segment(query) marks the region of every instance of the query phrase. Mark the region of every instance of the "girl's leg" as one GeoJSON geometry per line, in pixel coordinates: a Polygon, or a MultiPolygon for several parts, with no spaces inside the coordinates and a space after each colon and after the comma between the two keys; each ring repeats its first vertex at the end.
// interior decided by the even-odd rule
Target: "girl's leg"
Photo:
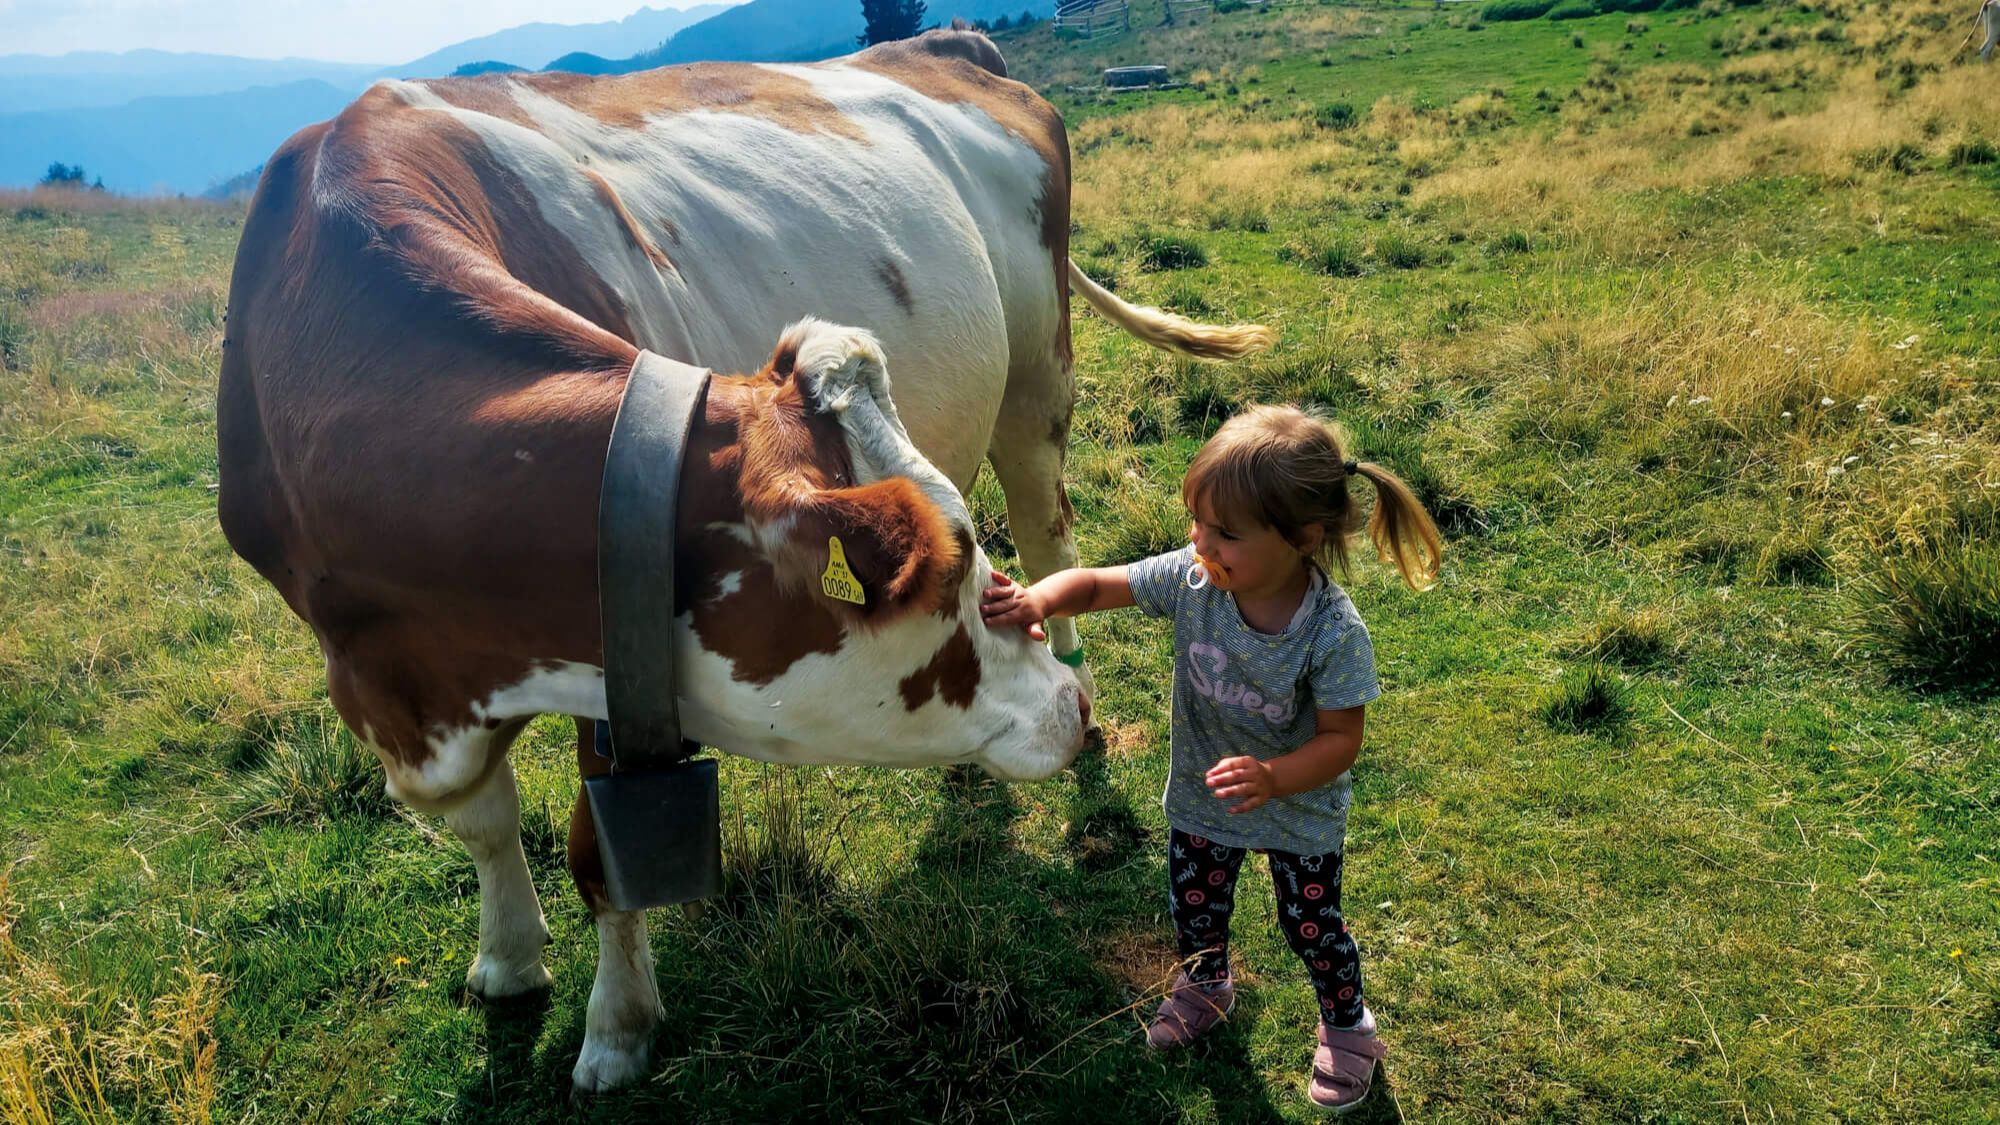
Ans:
{"type": "Polygon", "coordinates": [[[1245,850],[1226,846],[1176,830],[1170,830],[1170,910],[1175,924],[1178,951],[1184,963],[1189,964],[1189,978],[1198,984],[1223,979],[1228,973],[1227,944],[1235,883],[1245,850]]]}
{"type": "Polygon", "coordinates": [[[1290,945],[1304,962],[1319,1001],[1323,1022],[1336,1029],[1354,1028],[1363,1018],[1362,986],[1358,948],[1346,929],[1340,910],[1341,854],[1301,855],[1272,851],[1268,852],[1280,922],[1290,945]]]}

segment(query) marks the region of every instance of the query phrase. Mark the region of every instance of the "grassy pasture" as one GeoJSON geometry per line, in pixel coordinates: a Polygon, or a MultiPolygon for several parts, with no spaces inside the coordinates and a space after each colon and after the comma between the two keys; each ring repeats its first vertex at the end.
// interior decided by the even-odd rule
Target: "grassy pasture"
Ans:
{"type": "MultiPolygon", "coordinates": [[[[1086,562],[1123,561],[1179,542],[1178,475],[1203,435],[1242,402],[1314,403],[1415,484],[1452,534],[1442,586],[1417,596],[1370,562],[1348,583],[1375,636],[1385,688],[1356,777],[1347,902],[1392,1059],[1367,1121],[2000,1121],[2000,673],[2000,387],[2000,211],[1987,72],[1949,59],[1970,13],[1941,3],[1708,4],[1672,11],[1481,23],[1471,6],[1248,10],[1169,30],[1140,2],[1135,35],[1106,46],[1060,43],[1046,26],[999,38],[1016,73],[1064,106],[1076,155],[1076,258],[1127,296],[1209,319],[1259,319],[1284,333],[1268,358],[1218,369],[1151,354],[1080,311],[1071,487],[1086,562]],[[1116,98],[1069,92],[1106,65],[1168,60],[1192,87],[1116,98]]],[[[517,744],[529,857],[554,933],[550,1004],[511,1012],[468,1007],[460,985],[478,925],[473,866],[439,822],[397,810],[330,711],[310,636],[223,543],[214,522],[213,388],[239,210],[26,193],[0,198],[0,1121],[542,1121],[572,1116],[564,1100],[597,951],[560,863],[570,797],[566,722],[542,720],[517,744]]],[[[791,770],[725,763],[727,893],[700,922],[659,911],[652,936],[669,1013],[646,1084],[573,1112],[580,1120],[1301,1120],[1312,1012],[1306,984],[1271,921],[1266,875],[1249,864],[1235,956],[1250,985],[1218,1040],[1178,1059],[1148,1056],[1135,1026],[1172,969],[1161,864],[1166,635],[1129,613],[1085,622],[1108,744],[1050,783],[1007,788],[970,773],[791,770]]],[[[973,495],[990,552],[1011,562],[997,490],[984,479],[973,495]]]]}

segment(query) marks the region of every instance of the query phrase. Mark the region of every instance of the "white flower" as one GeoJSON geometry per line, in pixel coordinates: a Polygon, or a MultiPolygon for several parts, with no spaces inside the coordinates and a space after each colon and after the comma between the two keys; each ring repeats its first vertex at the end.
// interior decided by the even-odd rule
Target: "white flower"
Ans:
{"type": "Polygon", "coordinates": [[[1834,400],[1830,397],[1823,397],[1820,403],[1821,407],[1830,407],[1834,405],[1834,400]]]}
{"type": "Polygon", "coordinates": [[[1669,398],[1666,404],[1666,406],[1670,408],[1678,404],[1679,400],[1678,393],[1669,398]]]}
{"type": "Polygon", "coordinates": [[[1793,418],[1793,413],[1788,410],[1782,412],[1781,417],[1787,419],[1793,418]]]}
{"type": "Polygon", "coordinates": [[[1849,455],[1841,461],[1841,466],[1844,467],[1860,460],[1859,455],[1849,455]]]}
{"type": "Polygon", "coordinates": [[[1689,406],[1704,404],[1711,402],[1712,400],[1710,396],[1702,395],[1692,397],[1689,401],[1689,406]]]}

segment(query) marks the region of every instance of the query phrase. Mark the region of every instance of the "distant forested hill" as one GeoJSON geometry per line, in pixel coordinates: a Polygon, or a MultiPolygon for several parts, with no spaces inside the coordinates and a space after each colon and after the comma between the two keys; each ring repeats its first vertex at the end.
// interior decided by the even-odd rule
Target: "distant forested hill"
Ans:
{"type": "MultiPolygon", "coordinates": [[[[269,60],[220,55],[141,50],[121,53],[75,52],[59,56],[0,55],[0,115],[75,108],[117,106],[145,97],[181,97],[223,93],[310,80],[357,91],[379,72],[379,65],[331,63],[297,58],[269,60]]],[[[561,52],[553,52],[533,65],[540,65],[561,52]]]]}
{"type": "MultiPolygon", "coordinates": [[[[826,58],[856,50],[856,38],[864,28],[859,0],[752,0],[678,33],[665,47],[625,61],[624,70],[704,60],[800,61],[826,58]]],[[[1025,10],[1044,18],[1052,12],[1055,0],[935,0],[927,5],[926,21],[947,25],[954,16],[972,19],[994,19],[1001,15],[1017,16],[1025,10]]]]}
{"type": "Polygon", "coordinates": [[[107,189],[128,193],[198,193],[243,170],[262,163],[282,141],[304,125],[332,117],[353,98],[353,92],[318,81],[305,81],[214,96],[144,98],[119,107],[60,110],[0,117],[0,184],[25,184],[37,181],[52,161],[81,164],[92,178],[101,177],[107,189]]]}
{"type": "Polygon", "coordinates": [[[725,12],[733,6],[733,2],[706,3],[683,10],[644,8],[621,20],[572,25],[532,23],[458,43],[408,63],[386,69],[385,74],[404,77],[432,77],[450,74],[467,63],[491,61],[505,62],[526,69],[541,69],[565,54],[584,53],[619,59],[660,45],[680,31],[725,12]]]}

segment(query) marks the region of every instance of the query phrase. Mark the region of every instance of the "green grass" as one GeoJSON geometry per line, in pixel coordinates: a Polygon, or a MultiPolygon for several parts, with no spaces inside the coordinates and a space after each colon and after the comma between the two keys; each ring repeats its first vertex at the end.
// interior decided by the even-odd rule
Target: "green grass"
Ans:
{"type": "MultiPolygon", "coordinates": [[[[1364,455],[1404,474],[1450,533],[1443,583],[1418,596],[1364,555],[1348,587],[1370,626],[1385,687],[1356,774],[1346,902],[1392,1057],[1368,1121],[1987,1121],[2000,1101],[2000,708],[1989,683],[2000,394],[1992,379],[2000,288],[1992,135],[1938,109],[1853,143],[1875,166],[1797,137],[1684,179],[1742,131],[1811,118],[1859,76],[1869,112],[1892,113],[1962,72],[1921,70],[1914,43],[1874,47],[1868,12],[1714,5],[1583,19],[1486,22],[1428,8],[1243,11],[1168,33],[1141,4],[1132,38],[1060,46],[1045,27],[1000,38],[1014,70],[1064,104],[1077,150],[1079,258],[1132,300],[1280,328],[1272,355],[1221,367],[1161,357],[1080,314],[1070,479],[1083,560],[1119,563],[1182,541],[1178,480],[1201,438],[1241,403],[1294,400],[1332,413],[1364,455]],[[1059,90],[1107,64],[1165,59],[1207,87],[1103,99],[1059,90]],[[1463,174],[1568,135],[1576,146],[1493,183],[1463,174]],[[1636,166],[1591,164],[1624,145],[1647,154],[1636,166]]],[[[1302,1120],[1312,1005],[1253,862],[1235,931],[1242,1006],[1213,1043],[1179,1058],[1148,1055],[1135,1027],[1173,962],[1161,905],[1168,639],[1163,625],[1126,612],[1084,622],[1109,744],[1049,783],[1007,787],[961,771],[784,770],[725,762],[727,889],[701,920],[656,911],[652,936],[669,1015],[646,1083],[572,1112],[564,1101],[597,949],[561,864],[574,769],[566,721],[538,721],[516,746],[528,857],[555,935],[548,1007],[486,1011],[461,995],[478,919],[472,864],[440,822],[395,809],[332,716],[313,639],[217,533],[212,399],[236,209],[34,199],[0,207],[0,1120],[54,1100],[56,1119],[356,1121],[733,1120],[1302,1120]],[[99,1077],[104,1101],[62,1094],[62,1075],[99,1077]]],[[[983,479],[971,497],[983,545],[1012,565],[998,490],[983,479]]]]}

